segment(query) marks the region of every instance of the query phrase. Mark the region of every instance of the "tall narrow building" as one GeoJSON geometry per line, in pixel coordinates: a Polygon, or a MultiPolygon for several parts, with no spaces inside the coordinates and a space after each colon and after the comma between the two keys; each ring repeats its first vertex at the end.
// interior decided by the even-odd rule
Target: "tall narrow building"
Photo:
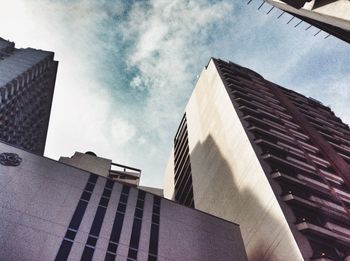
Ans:
{"type": "Polygon", "coordinates": [[[43,155],[45,146],[50,114],[53,95],[57,70],[58,62],[53,60],[55,53],[30,48],[22,49],[16,49],[14,43],[0,38],[0,139],[8,143],[32,152],[43,155]]]}
{"type": "Polygon", "coordinates": [[[265,79],[255,72],[230,62],[212,59],[199,77],[174,140],[174,146],[166,170],[165,196],[187,205],[240,224],[243,238],[249,260],[350,260],[350,129],[327,107],[315,100],[279,86],[265,79]]]}

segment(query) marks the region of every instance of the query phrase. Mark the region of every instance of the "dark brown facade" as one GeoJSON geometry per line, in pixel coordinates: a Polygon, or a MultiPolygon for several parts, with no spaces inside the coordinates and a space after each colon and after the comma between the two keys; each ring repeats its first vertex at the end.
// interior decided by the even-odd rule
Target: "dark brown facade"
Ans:
{"type": "Polygon", "coordinates": [[[246,68],[219,60],[214,60],[215,64],[235,108],[275,193],[284,209],[288,223],[303,235],[302,240],[297,236],[296,240],[302,253],[308,250],[302,242],[306,238],[313,252],[312,259],[329,258],[326,260],[343,260],[350,255],[350,133],[349,126],[345,124],[327,107],[315,100],[279,86],[266,80],[256,73],[246,68]]]}
{"type": "Polygon", "coordinates": [[[0,139],[8,143],[32,152],[43,155],[45,146],[50,114],[58,62],[53,60],[54,53],[29,48],[25,49],[16,49],[14,43],[6,41],[0,38],[0,139]]]}

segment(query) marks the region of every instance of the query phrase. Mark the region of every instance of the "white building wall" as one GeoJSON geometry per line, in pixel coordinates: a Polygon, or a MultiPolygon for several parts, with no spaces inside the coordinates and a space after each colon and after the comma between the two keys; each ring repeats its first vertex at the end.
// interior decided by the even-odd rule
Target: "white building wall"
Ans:
{"type": "MultiPolygon", "coordinates": [[[[302,256],[283,213],[259,162],[217,71],[213,62],[211,60],[208,67],[204,69],[198,81],[186,108],[188,135],[195,207],[203,211],[239,224],[249,260],[289,260],[293,261],[303,260],[302,256]]],[[[164,192],[165,196],[173,195],[173,188],[167,180],[164,192]]],[[[168,180],[174,177],[174,170],[169,167],[166,174],[168,180]]],[[[171,154],[168,167],[173,159],[171,154]]]]}
{"type": "Polygon", "coordinates": [[[112,160],[99,157],[83,153],[78,152],[74,152],[76,153],[71,157],[60,157],[59,161],[65,164],[82,169],[101,176],[108,177],[110,168],[111,168],[112,160]]]}

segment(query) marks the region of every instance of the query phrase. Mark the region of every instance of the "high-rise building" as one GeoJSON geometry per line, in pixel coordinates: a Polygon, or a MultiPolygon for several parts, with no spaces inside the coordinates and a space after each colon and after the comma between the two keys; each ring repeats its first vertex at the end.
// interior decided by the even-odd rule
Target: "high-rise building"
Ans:
{"type": "Polygon", "coordinates": [[[87,261],[91,260],[142,261],[177,261],[181,260],[198,261],[223,261],[232,260],[243,261],[247,260],[239,226],[216,217],[184,206],[126,184],[31,153],[0,142],[0,260],[31,260],[56,261],[77,260],[87,261]]]}
{"type": "Polygon", "coordinates": [[[16,49],[14,43],[0,38],[0,139],[6,142],[35,153],[43,155],[45,146],[51,107],[54,90],[58,62],[53,60],[55,53],[30,48],[24,49],[16,49]]]}
{"type": "Polygon", "coordinates": [[[183,204],[239,224],[249,260],[350,260],[350,129],[327,107],[315,100],[279,86],[265,79],[255,72],[230,62],[215,59],[211,59],[199,78],[194,90],[186,107],[184,115],[174,140],[174,146],[166,169],[165,196],[183,204]]]}
{"type": "Polygon", "coordinates": [[[343,40],[350,43],[350,2],[346,0],[263,0],[268,3],[280,9],[285,12],[289,13],[298,18],[318,28],[343,40]]]}

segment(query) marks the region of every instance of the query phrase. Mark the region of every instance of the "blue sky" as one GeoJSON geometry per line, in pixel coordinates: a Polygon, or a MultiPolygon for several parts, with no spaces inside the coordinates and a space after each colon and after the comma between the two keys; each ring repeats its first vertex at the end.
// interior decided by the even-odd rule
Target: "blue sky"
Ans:
{"type": "Polygon", "coordinates": [[[163,172],[171,149],[173,137],[199,73],[212,57],[229,60],[255,70],[267,79],[283,86],[313,97],[330,106],[345,122],[350,123],[349,98],[350,46],[334,37],[324,38],[327,34],[323,32],[314,37],[319,30],[313,27],[306,31],[307,24],[303,22],[297,28],[293,27],[301,20],[295,19],[287,25],[290,16],[286,14],[276,20],[281,12],[277,9],[266,15],[270,8],[266,3],[259,11],[260,0],[255,0],[248,6],[245,1],[224,0],[220,1],[200,0],[196,1],[184,0],[115,1],[109,0],[12,0],[2,5],[0,12],[0,36],[13,41],[20,47],[32,47],[54,51],[60,63],[45,155],[55,159],[61,156],[70,156],[76,151],[93,150],[100,156],[112,159],[116,162],[142,168],[142,184],[161,187],[163,183],[163,172]]]}

